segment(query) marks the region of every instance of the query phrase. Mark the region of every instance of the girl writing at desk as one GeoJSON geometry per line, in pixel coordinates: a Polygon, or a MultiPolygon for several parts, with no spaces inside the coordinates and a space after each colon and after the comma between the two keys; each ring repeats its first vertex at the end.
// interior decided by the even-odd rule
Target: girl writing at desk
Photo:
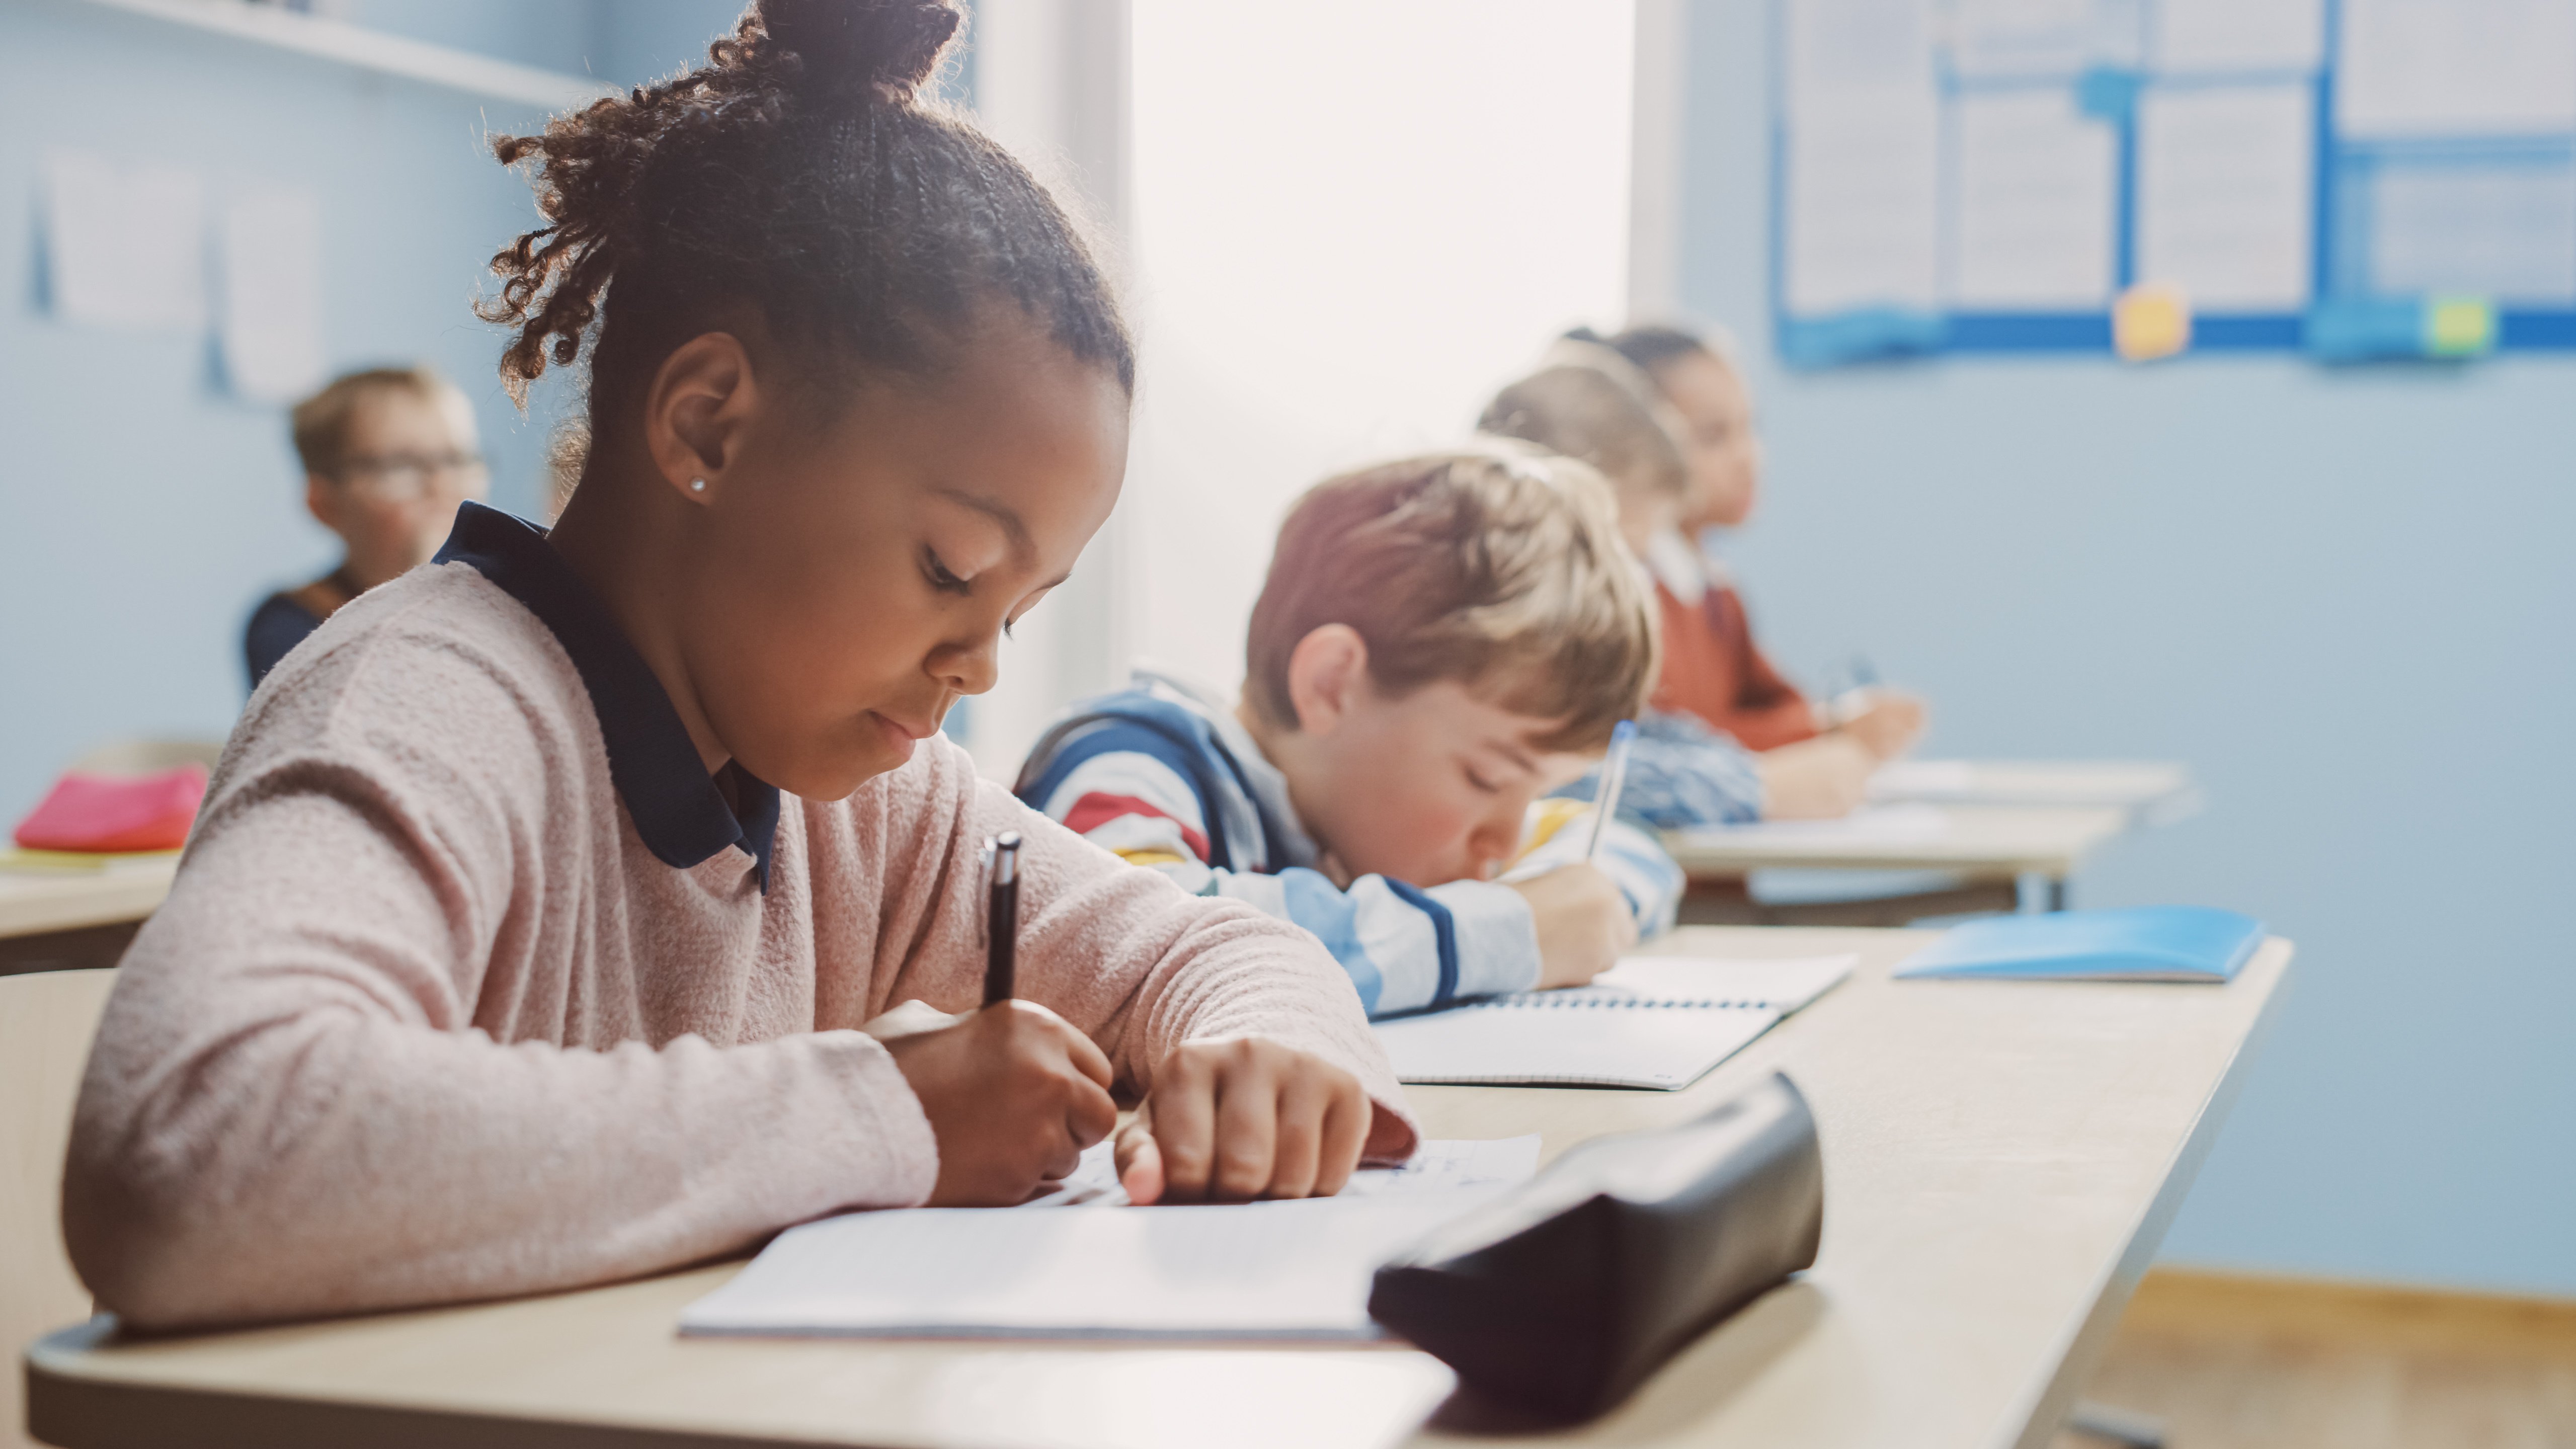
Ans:
{"type": "Polygon", "coordinates": [[[989,783],[936,731],[948,706],[993,684],[998,635],[1062,580],[1117,498],[1134,374],[1129,338],[1094,258],[1028,171],[960,118],[917,99],[960,17],[926,0],[762,0],[703,68],[496,143],[504,161],[531,163],[546,224],[501,253],[494,317],[518,325],[502,366],[514,389],[588,354],[590,449],[553,534],[470,504],[436,560],[338,610],[257,694],[217,775],[171,896],[127,956],[77,1107],[63,1214],[75,1264],[106,1307],[153,1327],[353,1311],[570,1288],[743,1250],[786,1225],[853,1208],[1017,1202],[1112,1129],[1115,1094],[1142,1101],[1115,1154],[1138,1201],[1328,1195],[1360,1161],[1408,1157],[1416,1135],[1349,981],[1313,937],[1244,905],[1194,897],[1095,848],[989,783]],[[1020,1000],[977,1010],[984,958],[981,846],[1018,831],[1020,1000]],[[971,1015],[882,1043],[858,1028],[909,998],[971,1015]]]}

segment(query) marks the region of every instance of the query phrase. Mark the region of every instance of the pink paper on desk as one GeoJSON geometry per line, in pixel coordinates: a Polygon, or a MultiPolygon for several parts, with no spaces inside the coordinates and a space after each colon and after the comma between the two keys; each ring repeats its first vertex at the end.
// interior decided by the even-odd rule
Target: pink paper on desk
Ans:
{"type": "Polygon", "coordinates": [[[30,815],[16,827],[13,838],[18,846],[29,849],[106,854],[180,849],[206,792],[208,773],[204,766],[190,763],[145,775],[111,775],[75,771],[66,773],[30,815]]]}

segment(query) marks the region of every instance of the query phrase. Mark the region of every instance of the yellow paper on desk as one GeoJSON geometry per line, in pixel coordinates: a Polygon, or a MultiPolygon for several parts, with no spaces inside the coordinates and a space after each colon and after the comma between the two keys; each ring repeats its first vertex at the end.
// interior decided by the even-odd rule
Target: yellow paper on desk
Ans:
{"type": "Polygon", "coordinates": [[[121,864],[175,860],[180,853],[176,850],[160,851],[95,853],[40,850],[11,847],[0,851],[0,870],[86,873],[104,871],[121,864]]]}

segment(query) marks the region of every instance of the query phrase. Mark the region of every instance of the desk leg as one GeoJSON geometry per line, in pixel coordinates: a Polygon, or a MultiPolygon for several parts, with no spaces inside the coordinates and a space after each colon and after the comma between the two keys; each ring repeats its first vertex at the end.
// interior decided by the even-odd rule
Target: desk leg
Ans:
{"type": "Polygon", "coordinates": [[[2069,906],[2070,881],[2062,876],[2049,879],[2047,887],[2047,910],[2052,913],[2066,911],[2069,906]]]}

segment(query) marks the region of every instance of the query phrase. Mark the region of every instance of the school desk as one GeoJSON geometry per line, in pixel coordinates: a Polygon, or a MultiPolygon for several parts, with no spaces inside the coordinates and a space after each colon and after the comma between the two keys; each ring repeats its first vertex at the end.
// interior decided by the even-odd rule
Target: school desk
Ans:
{"type": "Polygon", "coordinates": [[[138,924],[156,910],[169,891],[175,871],[175,859],[125,862],[100,870],[0,869],[0,973],[113,965],[138,924]]]}
{"type": "Polygon", "coordinates": [[[2071,876],[2095,850],[2132,827],[2131,812],[2117,807],[2015,807],[1913,803],[1874,808],[1914,820],[1933,818],[1936,829],[1870,829],[1866,818],[1667,833],[1663,843],[1688,876],[1690,894],[1683,906],[1683,920],[1702,923],[1821,924],[1889,924],[1943,914],[2016,909],[2025,876],[2043,884],[2047,909],[2065,909],[2071,876]],[[1753,871],[1787,869],[1940,872],[1955,883],[1936,892],[1770,908],[1749,900],[1744,882],[1753,871]]]}
{"type": "MultiPolygon", "coordinates": [[[[1824,1239],[1816,1267],[1697,1340],[1606,1419],[1512,1445],[1802,1446],[1806,1449],[2037,1449],[2049,1442],[2217,1134],[2279,996],[2292,948],[2275,939],[2226,987],[1891,981],[1889,970],[1925,932],[1704,929],[1677,932],[1660,950],[1759,957],[1857,950],[1865,959],[1852,979],[1682,1093],[1417,1087],[1410,1097],[1431,1136],[1491,1138],[1538,1131],[1550,1156],[1592,1135],[1675,1122],[1784,1069],[1807,1094],[1818,1119],[1827,1181],[1824,1239]]],[[[1447,1444],[1515,1426],[1448,1395],[1449,1371],[1405,1347],[683,1340],[673,1330],[682,1307],[738,1270],[725,1263],[620,1285],[526,1300],[131,1343],[106,1318],[47,1337],[27,1355],[32,1422],[42,1438],[75,1449],[135,1449],[168,1443],[300,1446],[472,1444],[517,1449],[618,1445],[1129,1446],[1447,1444]]]]}
{"type": "Polygon", "coordinates": [[[1873,802],[2034,807],[2113,808],[2127,811],[2132,828],[2173,823],[2198,811],[2202,797],[2188,766],[2173,761],[1905,760],[1885,765],[1870,781],[1869,797],[1873,802]]]}

